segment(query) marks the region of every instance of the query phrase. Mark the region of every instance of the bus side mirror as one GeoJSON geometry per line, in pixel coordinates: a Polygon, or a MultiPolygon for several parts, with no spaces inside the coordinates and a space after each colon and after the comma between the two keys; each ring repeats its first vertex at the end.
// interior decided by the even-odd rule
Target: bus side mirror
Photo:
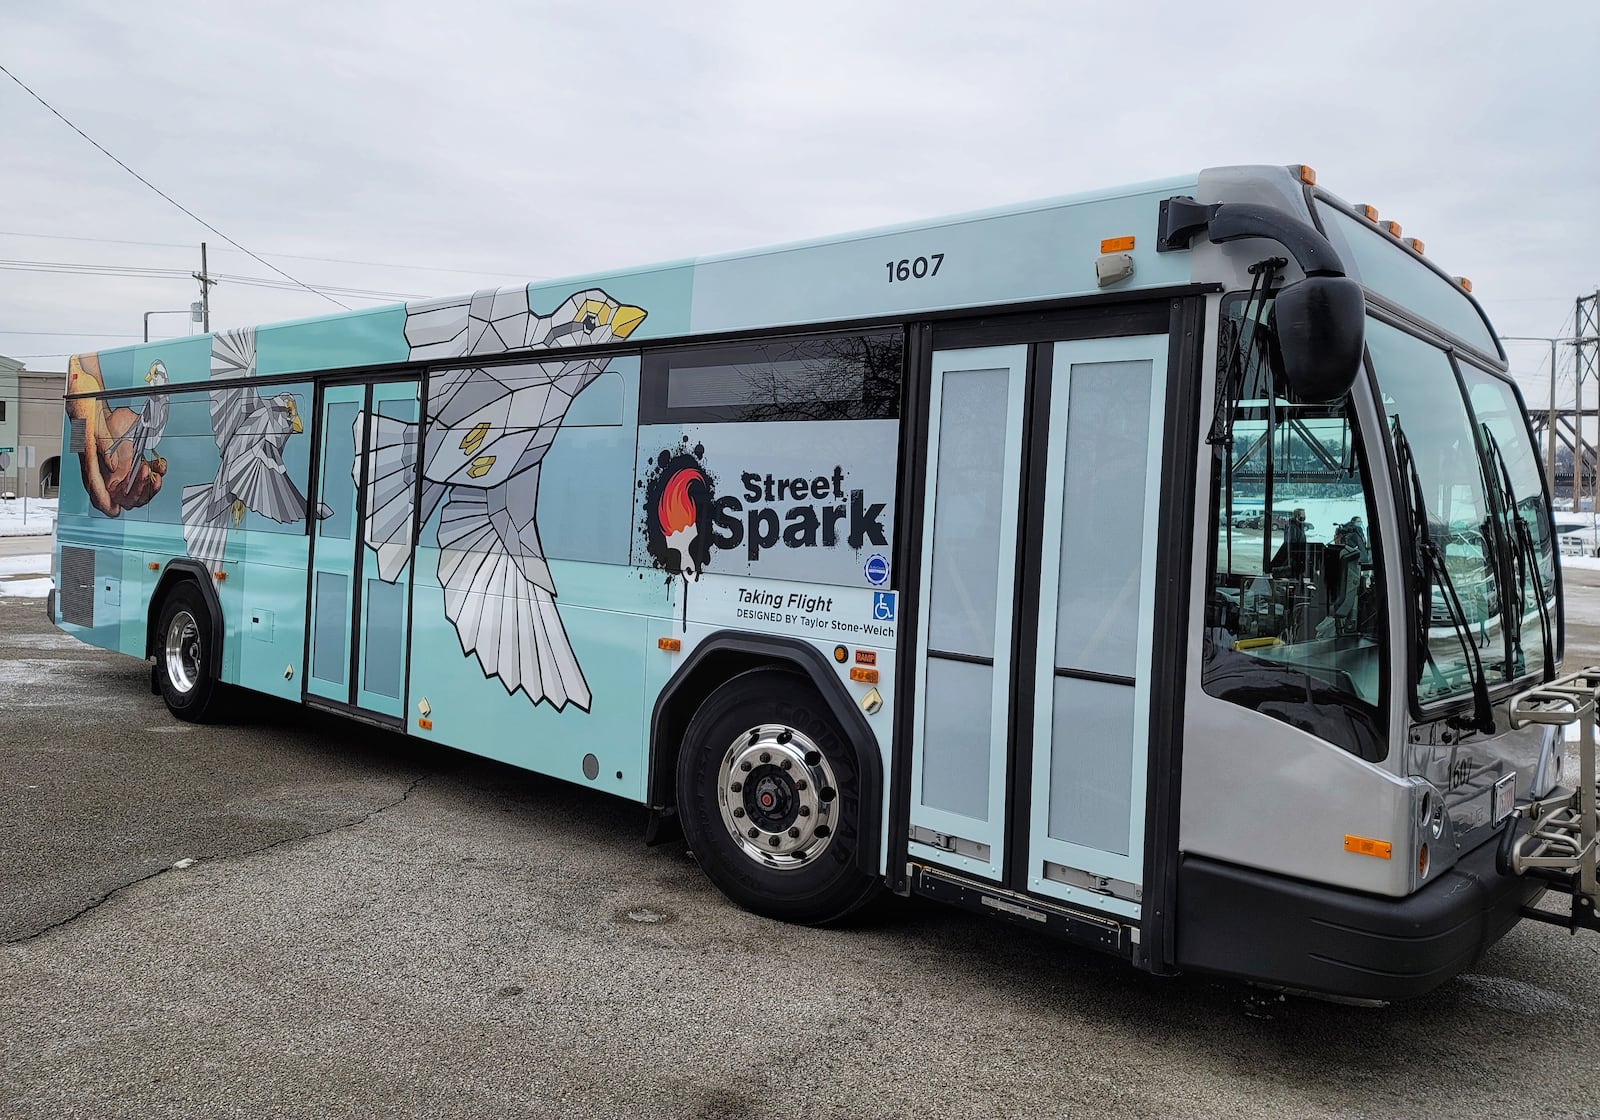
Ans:
{"type": "Polygon", "coordinates": [[[1309,403],[1329,403],[1345,397],[1363,369],[1365,302],[1361,286],[1346,276],[1311,275],[1276,292],[1273,308],[1274,332],[1282,359],[1282,368],[1295,395],[1309,403]]]}

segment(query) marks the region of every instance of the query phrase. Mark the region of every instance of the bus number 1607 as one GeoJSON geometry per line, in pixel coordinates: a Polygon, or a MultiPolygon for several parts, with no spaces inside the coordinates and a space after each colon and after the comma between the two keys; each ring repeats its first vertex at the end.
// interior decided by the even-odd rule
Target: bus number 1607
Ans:
{"type": "Polygon", "coordinates": [[[893,283],[897,281],[903,282],[911,279],[921,279],[936,276],[945,257],[944,253],[934,253],[928,256],[920,256],[913,259],[885,262],[888,275],[888,282],[893,283]]]}

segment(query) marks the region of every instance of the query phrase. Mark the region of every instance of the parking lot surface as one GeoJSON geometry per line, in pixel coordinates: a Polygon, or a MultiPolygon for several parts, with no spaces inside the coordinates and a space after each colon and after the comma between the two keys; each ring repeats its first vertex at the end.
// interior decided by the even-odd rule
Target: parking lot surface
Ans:
{"type": "MultiPolygon", "coordinates": [[[[245,703],[232,723],[200,727],[174,722],[150,690],[146,664],[83,646],[49,627],[38,600],[0,599],[0,734],[5,760],[0,815],[0,1116],[481,1117],[1600,1116],[1600,939],[1523,923],[1469,973],[1414,1003],[1379,1009],[1331,1005],[1197,976],[1161,980],[1021,929],[921,903],[890,899],[852,929],[825,931],[782,925],[736,910],[707,883],[681,845],[643,846],[644,810],[596,793],[274,702],[245,703]]],[[[1568,664],[1600,656],[1600,625],[1570,635],[1568,664]]],[[[1600,590],[1568,584],[1569,601],[1600,604],[1600,590]]]]}

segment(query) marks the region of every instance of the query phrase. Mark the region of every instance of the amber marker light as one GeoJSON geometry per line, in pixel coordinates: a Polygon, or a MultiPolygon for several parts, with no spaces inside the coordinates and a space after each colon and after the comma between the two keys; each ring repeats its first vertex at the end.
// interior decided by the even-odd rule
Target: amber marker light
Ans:
{"type": "Polygon", "coordinates": [[[849,675],[851,680],[860,683],[877,684],[880,675],[876,668],[851,668],[849,675]]]}
{"type": "Polygon", "coordinates": [[[1423,255],[1425,251],[1424,242],[1416,238],[1411,238],[1407,242],[1414,251],[1419,255],[1423,255]]]}
{"type": "Polygon", "coordinates": [[[1135,236],[1126,236],[1101,240],[1100,253],[1105,254],[1132,251],[1135,246],[1135,236]]]}
{"type": "Polygon", "coordinates": [[[1401,225],[1395,221],[1392,220],[1380,223],[1380,228],[1386,230],[1389,234],[1397,239],[1401,238],[1402,230],[1401,225]]]}
{"type": "Polygon", "coordinates": [[[1344,849],[1349,852],[1387,860],[1392,858],[1392,846],[1390,842],[1346,834],[1344,838],[1344,849]]]}
{"type": "Polygon", "coordinates": [[[1358,215],[1365,217],[1369,221],[1374,223],[1378,222],[1379,212],[1376,207],[1369,204],[1360,204],[1355,208],[1358,215]]]}
{"type": "Polygon", "coordinates": [[[227,577],[226,571],[221,570],[217,570],[213,572],[214,579],[219,582],[224,581],[227,577]]]}
{"type": "Polygon", "coordinates": [[[1298,172],[1300,180],[1304,185],[1311,186],[1315,185],[1316,181],[1316,174],[1313,168],[1306,165],[1299,165],[1298,172]]]}
{"type": "Polygon", "coordinates": [[[1473,289],[1472,282],[1467,277],[1456,277],[1455,281],[1466,293],[1471,293],[1473,289]]]}
{"type": "Polygon", "coordinates": [[[847,647],[843,645],[837,645],[833,652],[834,659],[837,663],[844,664],[849,658],[849,651],[847,647]]]}
{"type": "Polygon", "coordinates": [[[153,571],[157,571],[161,568],[158,562],[149,562],[148,565],[149,570],[153,571]]]}
{"type": "Polygon", "coordinates": [[[425,718],[419,718],[418,725],[422,730],[432,730],[433,726],[432,720],[424,717],[425,718]]]}
{"type": "Polygon", "coordinates": [[[677,652],[681,650],[681,640],[676,638],[666,637],[658,638],[658,649],[668,652],[677,652]]]}

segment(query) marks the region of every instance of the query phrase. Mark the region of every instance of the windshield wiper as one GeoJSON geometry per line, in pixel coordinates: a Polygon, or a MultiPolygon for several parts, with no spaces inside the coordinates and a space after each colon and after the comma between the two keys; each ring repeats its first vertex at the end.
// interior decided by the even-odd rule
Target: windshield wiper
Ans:
{"type": "MultiPolygon", "coordinates": [[[[1517,627],[1516,650],[1521,655],[1521,631],[1525,610],[1523,592],[1531,575],[1540,622],[1544,656],[1543,679],[1548,683],[1555,675],[1553,634],[1549,609],[1537,547],[1526,520],[1517,511],[1515,496],[1505,459],[1488,424],[1484,422],[1481,426],[1500,492],[1502,508],[1515,526],[1513,533],[1517,566],[1517,627]]],[[[1504,625],[1506,612],[1502,605],[1502,621],[1504,625]]]]}
{"type": "Polygon", "coordinates": [[[1422,656],[1436,671],[1429,638],[1431,615],[1431,588],[1437,583],[1465,658],[1474,696],[1474,712],[1471,726],[1489,735],[1495,730],[1492,706],[1488,695],[1487,678],[1455,586],[1446,566],[1444,554],[1432,537],[1427,521],[1424,491],[1413,453],[1397,416],[1393,420],[1393,439],[1397,460],[1406,481],[1400,490],[1413,542],[1412,571],[1419,588],[1417,632],[1413,639],[1420,643],[1422,656]]]}

